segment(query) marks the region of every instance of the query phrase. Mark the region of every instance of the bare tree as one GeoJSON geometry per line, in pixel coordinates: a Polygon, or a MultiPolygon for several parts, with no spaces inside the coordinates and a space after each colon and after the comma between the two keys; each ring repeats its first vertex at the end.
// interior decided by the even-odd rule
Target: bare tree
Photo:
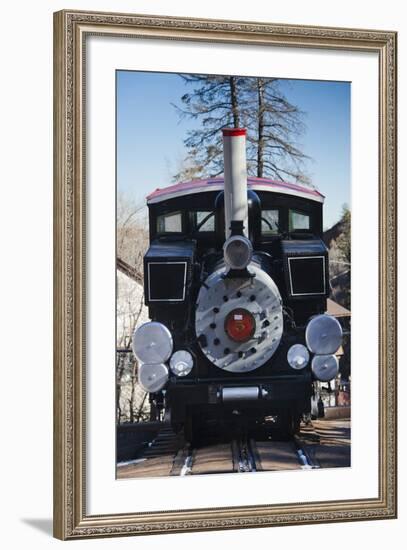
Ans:
{"type": "Polygon", "coordinates": [[[138,419],[147,417],[148,413],[145,409],[145,399],[137,380],[138,368],[137,362],[130,350],[132,334],[137,325],[141,322],[145,322],[147,315],[144,303],[143,287],[140,283],[143,279],[143,257],[148,244],[148,237],[145,207],[130,200],[124,195],[119,195],[117,202],[117,264],[121,269],[117,278],[117,326],[116,345],[121,351],[117,353],[116,372],[116,405],[118,422],[134,421],[138,419]]]}
{"type": "Polygon", "coordinates": [[[142,275],[143,257],[148,246],[148,238],[147,209],[145,205],[136,203],[123,194],[119,194],[117,200],[117,256],[134,268],[142,275]]]}
{"type": "Polygon", "coordinates": [[[287,99],[281,90],[279,80],[270,78],[254,78],[245,80],[244,101],[244,114],[245,124],[248,129],[248,157],[249,171],[260,177],[267,176],[282,180],[288,177],[308,183],[308,179],[304,172],[303,161],[308,157],[300,150],[297,140],[305,131],[305,125],[303,121],[304,113],[287,99]]]}
{"type": "Polygon", "coordinates": [[[181,75],[185,83],[194,87],[191,93],[186,93],[181,97],[182,107],[175,106],[181,118],[190,118],[201,121],[201,128],[189,131],[185,143],[189,151],[186,161],[187,169],[175,175],[174,180],[183,180],[206,175],[215,176],[223,173],[223,154],[221,128],[230,126],[237,127],[241,124],[240,114],[241,110],[239,103],[239,89],[243,84],[245,78],[232,76],[181,75]]]}
{"type": "Polygon", "coordinates": [[[193,86],[193,90],[183,95],[181,99],[182,106],[176,106],[181,119],[187,117],[201,122],[200,128],[190,130],[185,141],[188,152],[184,167],[175,175],[174,180],[192,179],[196,177],[213,177],[223,173],[223,153],[221,129],[225,127],[238,127],[243,124],[248,130],[248,173],[259,177],[270,176],[281,180],[288,177],[308,183],[308,179],[303,168],[303,161],[307,158],[295,140],[306,130],[303,121],[304,114],[283,95],[279,79],[229,76],[181,75],[187,85],[193,86]]]}

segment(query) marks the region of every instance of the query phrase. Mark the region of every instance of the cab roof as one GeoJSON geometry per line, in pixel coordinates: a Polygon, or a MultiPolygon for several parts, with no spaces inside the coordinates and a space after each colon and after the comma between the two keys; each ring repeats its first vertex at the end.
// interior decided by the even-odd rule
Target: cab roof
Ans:
{"type": "MultiPolygon", "coordinates": [[[[163,188],[158,188],[147,196],[147,204],[155,204],[170,199],[192,194],[213,191],[222,191],[224,188],[224,180],[222,176],[216,178],[212,178],[200,180],[193,180],[179,183],[163,188]]],[[[273,180],[268,178],[248,177],[247,181],[249,189],[256,191],[262,191],[280,193],[304,198],[318,202],[323,203],[325,197],[316,189],[310,186],[273,180]]]]}

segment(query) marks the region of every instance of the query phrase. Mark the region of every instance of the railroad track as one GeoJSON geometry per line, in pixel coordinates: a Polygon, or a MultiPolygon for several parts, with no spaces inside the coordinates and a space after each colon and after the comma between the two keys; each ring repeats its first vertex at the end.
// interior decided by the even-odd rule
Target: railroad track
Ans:
{"type": "Polygon", "coordinates": [[[193,475],[234,472],[239,473],[252,473],[260,471],[307,469],[315,469],[321,467],[313,455],[312,448],[299,437],[295,437],[287,441],[272,441],[261,442],[247,438],[233,439],[229,444],[213,445],[206,447],[193,448],[189,446],[179,451],[170,475],[193,475]]]}
{"type": "Polygon", "coordinates": [[[320,465],[316,457],[316,451],[320,442],[319,436],[312,428],[304,429],[301,434],[286,441],[272,439],[258,440],[251,437],[242,436],[236,437],[228,441],[213,441],[194,447],[186,443],[181,435],[175,434],[168,426],[164,426],[153,441],[146,445],[142,453],[132,461],[128,461],[118,465],[118,478],[160,476],[164,475],[181,477],[190,475],[236,473],[253,473],[261,471],[268,471],[310,469],[320,468],[320,465]]]}
{"type": "Polygon", "coordinates": [[[256,458],[253,449],[255,442],[247,438],[240,439],[232,440],[232,450],[234,471],[241,473],[246,473],[253,472],[257,471],[256,464],[256,458]]]}

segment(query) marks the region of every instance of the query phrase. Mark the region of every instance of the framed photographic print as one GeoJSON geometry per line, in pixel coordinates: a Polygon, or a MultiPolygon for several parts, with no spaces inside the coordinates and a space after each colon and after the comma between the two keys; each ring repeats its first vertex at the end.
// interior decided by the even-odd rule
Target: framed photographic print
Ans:
{"type": "Polygon", "coordinates": [[[69,11],[60,11],[54,16],[54,339],[54,535],[61,539],[396,518],[396,32],[69,11]]]}

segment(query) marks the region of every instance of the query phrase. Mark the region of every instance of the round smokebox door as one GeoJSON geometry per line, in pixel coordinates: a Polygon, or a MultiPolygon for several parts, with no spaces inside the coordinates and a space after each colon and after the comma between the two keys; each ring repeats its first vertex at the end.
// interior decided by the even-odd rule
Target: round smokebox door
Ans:
{"type": "Polygon", "coordinates": [[[207,278],[198,295],[195,326],[197,337],[203,352],[210,361],[219,368],[226,371],[239,373],[252,371],[261,366],[274,354],[280,342],[283,331],[283,321],[281,297],[277,287],[271,277],[253,263],[249,263],[248,270],[254,276],[249,279],[231,278],[225,277],[227,267],[223,266],[216,270],[207,278]]]}

